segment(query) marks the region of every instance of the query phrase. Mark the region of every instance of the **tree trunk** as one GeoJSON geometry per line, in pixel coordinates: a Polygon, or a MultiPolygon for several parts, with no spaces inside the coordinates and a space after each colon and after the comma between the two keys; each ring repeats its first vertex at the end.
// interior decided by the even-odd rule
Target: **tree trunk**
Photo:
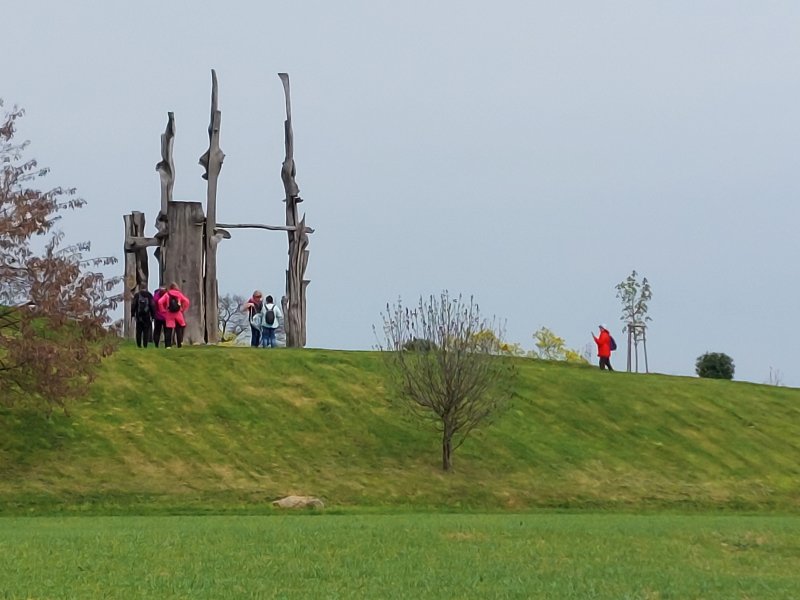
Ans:
{"type": "Polygon", "coordinates": [[[453,434],[449,427],[446,425],[443,432],[442,441],[442,469],[446,472],[452,471],[452,438],[453,434]]]}
{"type": "Polygon", "coordinates": [[[142,284],[148,285],[149,271],[147,250],[145,245],[134,243],[139,240],[144,240],[145,218],[144,214],[134,210],[131,214],[123,216],[125,227],[124,259],[125,263],[123,306],[123,336],[131,340],[134,336],[134,331],[131,320],[131,302],[133,297],[138,291],[142,284]]]}
{"type": "Polygon", "coordinates": [[[165,241],[165,253],[169,260],[165,263],[164,278],[166,286],[173,282],[177,283],[180,289],[190,299],[190,307],[184,315],[187,323],[184,340],[186,344],[203,344],[205,340],[204,266],[203,255],[204,246],[203,227],[205,220],[201,202],[179,202],[173,201],[169,203],[167,224],[169,228],[169,234],[165,241]]]}

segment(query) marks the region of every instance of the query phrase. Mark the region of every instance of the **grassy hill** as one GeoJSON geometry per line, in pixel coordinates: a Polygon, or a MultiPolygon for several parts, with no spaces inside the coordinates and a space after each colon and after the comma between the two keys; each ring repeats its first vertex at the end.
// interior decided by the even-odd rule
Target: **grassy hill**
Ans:
{"type": "Polygon", "coordinates": [[[269,510],[267,501],[291,493],[320,495],[332,507],[503,509],[564,508],[716,508],[793,511],[800,509],[800,390],[733,382],[666,376],[600,372],[593,368],[519,358],[518,396],[509,409],[471,437],[455,453],[455,474],[440,472],[440,439],[431,426],[417,423],[386,403],[381,378],[382,360],[376,353],[317,350],[256,351],[249,348],[201,347],[167,351],[126,346],[106,361],[87,402],[72,408],[70,417],[57,414],[50,419],[16,409],[0,411],[0,511],[252,511],[269,510]]]}

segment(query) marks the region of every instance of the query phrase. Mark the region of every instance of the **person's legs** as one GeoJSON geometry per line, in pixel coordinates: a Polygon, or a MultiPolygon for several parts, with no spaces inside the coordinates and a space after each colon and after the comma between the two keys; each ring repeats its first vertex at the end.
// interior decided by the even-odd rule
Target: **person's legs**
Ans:
{"type": "Polygon", "coordinates": [[[172,335],[173,329],[165,326],[164,329],[164,347],[166,348],[170,348],[172,344],[172,335]]]}
{"type": "Polygon", "coordinates": [[[251,325],[251,347],[259,347],[261,340],[261,333],[260,329],[251,325]]]}
{"type": "Polygon", "coordinates": [[[151,340],[152,334],[152,322],[149,318],[142,322],[142,330],[143,328],[142,337],[142,343],[143,347],[147,348],[151,340]]]}
{"type": "Polygon", "coordinates": [[[176,331],[176,337],[177,347],[181,349],[183,342],[185,326],[179,325],[176,324],[175,333],[176,331]]]}
{"type": "Polygon", "coordinates": [[[135,339],[137,347],[142,347],[143,325],[141,321],[137,319],[135,323],[135,339]]]}
{"type": "Polygon", "coordinates": [[[613,372],[613,368],[611,366],[609,357],[600,357],[599,362],[599,366],[601,370],[603,370],[607,369],[613,372]]]}
{"type": "Polygon", "coordinates": [[[266,329],[267,337],[267,345],[272,348],[276,348],[275,335],[275,329],[273,328],[268,328],[266,329]]]}
{"type": "Polygon", "coordinates": [[[156,347],[158,347],[161,339],[162,330],[165,324],[163,320],[155,319],[154,326],[153,340],[156,347]]]}
{"type": "Polygon", "coordinates": [[[266,327],[262,327],[260,331],[260,346],[263,348],[267,347],[268,341],[268,330],[266,327]]]}

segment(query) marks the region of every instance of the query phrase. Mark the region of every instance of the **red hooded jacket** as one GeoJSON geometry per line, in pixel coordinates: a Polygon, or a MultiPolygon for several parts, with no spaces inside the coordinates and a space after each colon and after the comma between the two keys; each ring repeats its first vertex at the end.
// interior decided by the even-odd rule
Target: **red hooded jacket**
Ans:
{"type": "Polygon", "coordinates": [[[598,347],[598,357],[603,358],[609,358],[611,354],[611,347],[610,339],[611,337],[609,333],[606,329],[602,329],[599,337],[593,336],[594,340],[598,347]]]}

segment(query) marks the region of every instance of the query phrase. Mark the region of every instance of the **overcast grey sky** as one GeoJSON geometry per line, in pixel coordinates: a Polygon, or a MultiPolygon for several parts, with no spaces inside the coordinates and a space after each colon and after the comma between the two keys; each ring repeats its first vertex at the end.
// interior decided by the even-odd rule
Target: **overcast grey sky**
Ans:
{"type": "MultiPolygon", "coordinates": [[[[123,212],[143,210],[150,230],[159,207],[159,181],[155,168],[168,110],[177,115],[175,200],[204,200],[206,191],[197,159],[206,150],[211,67],[218,71],[222,117],[221,145],[226,157],[219,185],[219,221],[282,223],[283,97],[277,71],[291,76],[297,174],[311,235],[308,300],[308,346],[368,350],[384,304],[400,296],[407,301],[445,289],[474,295],[483,312],[507,319],[507,338],[531,349],[531,333],[545,325],[581,350],[600,321],[622,340],[615,286],[636,268],[653,286],[648,351],[652,371],[693,376],[695,358],[707,350],[729,353],[736,362],[736,379],[764,382],[776,368],[787,385],[800,386],[797,244],[800,136],[800,3],[794,1],[679,0],[579,1],[359,1],[97,2],[28,0],[3,10],[1,98],[27,108],[19,136],[31,140],[30,155],[51,168],[48,185],[76,186],[89,205],[63,223],[69,241],[92,239],[94,253],[122,256],[123,212]]],[[[256,286],[279,297],[283,291],[287,237],[275,232],[235,231],[219,250],[220,292],[247,294],[256,286]]],[[[611,360],[624,369],[623,351],[611,360]]]]}

